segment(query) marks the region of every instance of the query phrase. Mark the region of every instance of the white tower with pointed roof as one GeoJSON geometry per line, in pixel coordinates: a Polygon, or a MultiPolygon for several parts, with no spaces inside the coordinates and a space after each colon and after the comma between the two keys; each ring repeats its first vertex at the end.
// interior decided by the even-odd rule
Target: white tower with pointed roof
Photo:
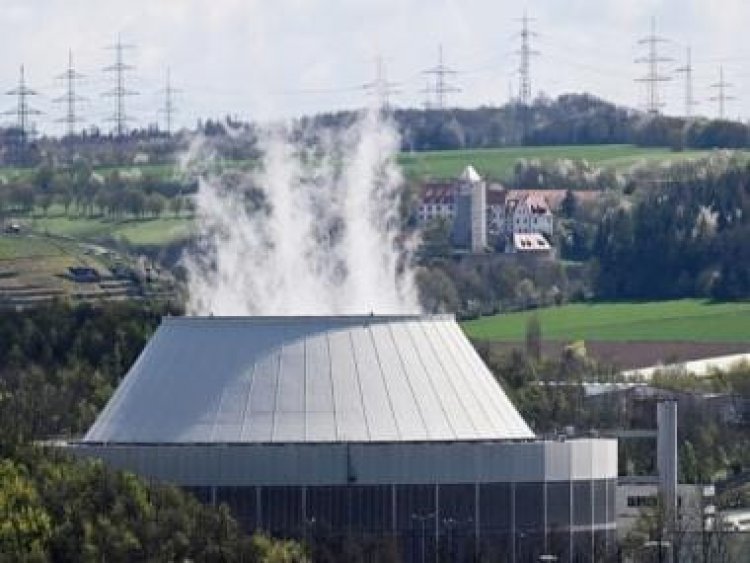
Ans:
{"type": "Polygon", "coordinates": [[[472,253],[483,253],[487,246],[487,216],[486,193],[486,184],[472,165],[468,165],[461,174],[460,180],[469,189],[471,205],[471,249],[472,253]]]}

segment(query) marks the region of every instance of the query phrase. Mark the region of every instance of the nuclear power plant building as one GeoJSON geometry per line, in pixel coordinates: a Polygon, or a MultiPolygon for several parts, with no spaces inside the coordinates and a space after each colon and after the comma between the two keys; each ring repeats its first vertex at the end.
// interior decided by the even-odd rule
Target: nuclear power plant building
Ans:
{"type": "Polygon", "coordinates": [[[247,530],[261,530],[276,536],[316,541],[354,540],[391,542],[404,561],[539,561],[599,561],[615,550],[616,440],[599,439],[540,440],[536,438],[451,316],[374,316],[165,318],[86,436],[69,446],[76,455],[103,459],[106,463],[150,479],[177,484],[209,503],[226,503],[247,530]]]}

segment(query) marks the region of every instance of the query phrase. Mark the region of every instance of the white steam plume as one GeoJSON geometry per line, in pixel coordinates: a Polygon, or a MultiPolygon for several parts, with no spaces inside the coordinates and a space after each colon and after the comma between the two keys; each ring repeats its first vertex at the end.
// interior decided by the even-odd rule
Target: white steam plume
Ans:
{"type": "Polygon", "coordinates": [[[363,112],[352,126],[344,131],[323,136],[314,149],[305,149],[290,140],[291,135],[282,126],[266,130],[260,135],[261,166],[255,171],[222,178],[202,178],[195,201],[200,238],[198,249],[185,256],[189,287],[188,313],[196,315],[222,315],[387,314],[419,312],[413,273],[402,244],[398,245],[398,189],[403,179],[395,160],[400,140],[394,126],[375,110],[363,112]]]}

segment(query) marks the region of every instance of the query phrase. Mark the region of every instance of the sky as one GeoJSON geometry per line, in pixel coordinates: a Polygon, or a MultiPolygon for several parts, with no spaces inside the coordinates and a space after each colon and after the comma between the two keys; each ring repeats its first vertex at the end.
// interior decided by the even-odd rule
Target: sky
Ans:
{"type": "MultiPolygon", "coordinates": [[[[430,78],[423,71],[437,64],[438,46],[442,45],[445,64],[456,71],[449,81],[461,91],[447,96],[447,105],[461,107],[504,104],[518,89],[519,20],[525,8],[533,20],[532,48],[540,53],[531,60],[531,83],[533,95],[587,92],[632,107],[644,107],[646,90],[634,80],[647,70],[634,61],[647,53],[637,40],[649,33],[651,18],[656,18],[657,34],[667,40],[659,45],[660,55],[674,60],[662,63],[661,72],[672,79],[659,86],[665,114],[683,115],[685,111],[683,76],[674,71],[683,65],[688,45],[693,52],[695,113],[713,117],[718,112],[715,87],[722,65],[728,88],[727,117],[750,119],[750,42],[745,41],[750,14],[750,2],[739,0],[539,0],[371,0],[3,0],[0,21],[0,91],[16,87],[21,63],[25,66],[27,83],[39,93],[30,104],[44,113],[33,118],[40,130],[53,134],[63,133],[64,104],[53,101],[64,93],[64,83],[55,77],[66,69],[70,50],[77,70],[86,76],[77,85],[83,97],[78,110],[88,124],[110,129],[114,101],[101,94],[113,86],[113,75],[102,70],[114,61],[111,46],[119,37],[134,48],[126,50],[126,61],[135,67],[127,75],[127,87],[139,93],[125,101],[134,126],[162,123],[166,70],[170,67],[173,86],[182,90],[175,98],[177,124],[194,127],[197,119],[230,115],[249,120],[268,120],[365,106],[369,95],[361,86],[374,80],[377,58],[382,59],[388,81],[398,84],[390,102],[397,107],[423,107],[430,78]]],[[[17,101],[12,95],[0,100],[0,109],[13,110],[17,101]]],[[[5,124],[15,119],[9,115],[1,117],[5,124]]]]}

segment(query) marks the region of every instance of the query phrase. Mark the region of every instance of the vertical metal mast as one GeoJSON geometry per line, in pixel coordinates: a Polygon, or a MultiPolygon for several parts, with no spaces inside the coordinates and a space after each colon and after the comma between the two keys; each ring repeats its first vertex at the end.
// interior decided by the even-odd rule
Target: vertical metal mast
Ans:
{"type": "Polygon", "coordinates": [[[435,82],[434,88],[435,96],[435,109],[442,110],[445,108],[445,102],[446,94],[461,92],[460,88],[448,83],[447,76],[457,75],[457,71],[448,67],[444,62],[443,49],[442,44],[438,46],[438,60],[437,65],[422,72],[425,74],[434,76],[435,82]]]}
{"type": "Polygon", "coordinates": [[[520,62],[518,71],[519,77],[519,99],[520,103],[526,106],[530,105],[532,98],[532,93],[530,67],[530,63],[531,57],[540,54],[531,48],[531,38],[537,35],[531,30],[529,24],[537,20],[528,17],[525,11],[523,17],[519,20],[522,25],[520,34],[521,40],[521,46],[518,52],[520,58],[520,62]]]}
{"type": "Polygon", "coordinates": [[[130,119],[126,112],[125,101],[126,97],[137,95],[137,92],[127,89],[125,84],[126,72],[131,70],[135,67],[125,63],[124,58],[124,51],[134,48],[134,46],[123,44],[119,36],[117,42],[108,48],[115,50],[115,62],[103,70],[114,73],[115,79],[115,87],[104,94],[104,96],[113,97],[115,101],[113,114],[108,120],[115,122],[115,133],[117,137],[122,137],[126,131],[126,124],[130,119]]]}
{"type": "Polygon", "coordinates": [[[166,131],[168,135],[171,135],[173,128],[173,118],[175,113],[177,113],[177,108],[174,99],[174,95],[179,93],[182,91],[173,87],[171,81],[171,69],[167,67],[166,76],[166,84],[162,92],[165,96],[164,105],[162,109],[160,110],[165,116],[166,131]]]}
{"type": "Polygon", "coordinates": [[[74,67],[72,51],[69,51],[68,69],[64,72],[56,77],[64,80],[66,85],[66,91],[65,95],[53,101],[66,104],[66,112],[65,116],[58,120],[66,124],[66,134],[70,136],[74,135],[76,131],[76,124],[82,120],[77,113],[77,103],[85,99],[76,93],[76,82],[84,77],[84,76],[76,71],[74,67]]]}
{"type": "Polygon", "coordinates": [[[733,87],[733,84],[726,82],[724,78],[723,66],[720,66],[719,73],[719,82],[711,85],[711,88],[717,89],[717,95],[710,98],[713,101],[718,101],[718,115],[719,119],[725,119],[725,110],[726,102],[735,99],[734,97],[727,94],[727,90],[733,87]]]}
{"type": "Polygon", "coordinates": [[[686,62],[684,66],[676,69],[676,72],[684,74],[685,82],[685,117],[689,119],[692,117],[692,109],[696,104],[693,97],[693,74],[692,76],[693,69],[691,59],[691,48],[688,46],[686,53],[686,62]]]}
{"type": "Polygon", "coordinates": [[[30,115],[40,115],[40,111],[31,107],[28,102],[29,97],[39,95],[36,91],[26,86],[24,65],[21,65],[19,83],[17,88],[7,91],[6,94],[17,97],[17,104],[15,108],[5,112],[5,114],[15,114],[17,118],[17,125],[20,132],[20,140],[21,144],[25,144],[28,139],[30,133],[29,118],[30,115]]]}
{"type": "Polygon", "coordinates": [[[657,114],[663,105],[660,99],[658,85],[663,82],[671,81],[671,77],[660,74],[659,63],[671,61],[671,59],[659,55],[658,50],[658,45],[668,41],[656,35],[656,25],[655,18],[651,18],[651,33],[638,41],[638,44],[647,46],[648,50],[647,56],[636,59],[636,63],[644,63],[647,67],[647,75],[636,79],[637,82],[645,83],[647,88],[647,94],[646,109],[648,113],[657,114]]]}

